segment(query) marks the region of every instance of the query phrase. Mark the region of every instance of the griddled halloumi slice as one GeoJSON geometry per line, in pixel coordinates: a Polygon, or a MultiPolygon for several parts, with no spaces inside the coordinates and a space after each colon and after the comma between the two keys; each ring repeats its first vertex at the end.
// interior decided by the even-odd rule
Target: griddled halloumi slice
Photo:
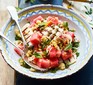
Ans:
{"type": "Polygon", "coordinates": [[[54,38],[52,37],[56,34],[57,30],[55,27],[54,29],[51,27],[47,27],[46,26],[45,31],[49,32],[48,33],[49,38],[54,38]]]}
{"type": "Polygon", "coordinates": [[[33,30],[30,28],[29,27],[30,24],[28,23],[21,29],[24,31],[22,31],[24,35],[25,39],[29,46],[33,46],[31,42],[30,41],[31,35],[33,34],[33,30]]]}
{"type": "Polygon", "coordinates": [[[27,43],[30,42],[31,36],[29,36],[26,40],[27,43]]]}
{"type": "Polygon", "coordinates": [[[26,39],[34,33],[31,29],[28,33],[28,34],[25,35],[25,37],[26,39]]]}
{"type": "Polygon", "coordinates": [[[27,35],[31,30],[33,32],[31,28],[27,28],[26,30],[25,28],[24,35],[27,35]]]}
{"type": "Polygon", "coordinates": [[[22,31],[25,31],[27,27],[28,28],[30,25],[30,23],[25,24],[22,28],[22,31]]]}

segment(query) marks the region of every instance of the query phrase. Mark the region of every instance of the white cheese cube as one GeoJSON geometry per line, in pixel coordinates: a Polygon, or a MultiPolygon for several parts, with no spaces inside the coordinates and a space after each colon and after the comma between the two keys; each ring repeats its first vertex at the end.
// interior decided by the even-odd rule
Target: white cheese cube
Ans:
{"type": "Polygon", "coordinates": [[[52,29],[52,34],[55,34],[56,32],[55,28],[53,31],[52,29]]]}
{"type": "Polygon", "coordinates": [[[47,20],[44,20],[44,22],[47,22],[47,20]]]}
{"type": "Polygon", "coordinates": [[[46,27],[45,29],[50,32],[53,30],[51,27],[46,27]]]}
{"type": "Polygon", "coordinates": [[[28,43],[29,47],[32,47],[34,45],[30,42],[28,43]]]}
{"type": "Polygon", "coordinates": [[[57,26],[53,27],[56,29],[59,29],[59,27],[57,26]]]}
{"type": "Polygon", "coordinates": [[[62,33],[63,31],[63,29],[62,28],[57,29],[60,30],[58,31],[62,33]]]}
{"type": "Polygon", "coordinates": [[[62,34],[59,32],[57,32],[56,35],[58,37],[62,34]]]}
{"type": "Polygon", "coordinates": [[[49,34],[47,31],[43,31],[42,34],[46,36],[49,34]]]}

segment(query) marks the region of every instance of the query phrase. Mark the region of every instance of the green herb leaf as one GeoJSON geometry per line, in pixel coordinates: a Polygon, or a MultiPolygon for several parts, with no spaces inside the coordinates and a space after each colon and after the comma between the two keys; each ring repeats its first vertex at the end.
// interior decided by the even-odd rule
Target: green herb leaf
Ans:
{"type": "Polygon", "coordinates": [[[83,6],[87,9],[88,10],[87,6],[83,6]]]}
{"type": "Polygon", "coordinates": [[[63,22],[63,26],[66,27],[68,27],[68,22],[64,21],[66,22],[63,22]]]}
{"type": "Polygon", "coordinates": [[[23,10],[21,9],[23,8],[15,7],[17,11],[23,10]]]}
{"type": "Polygon", "coordinates": [[[72,49],[72,44],[71,43],[67,45],[64,50],[67,51],[67,50],[72,49]]]}
{"type": "Polygon", "coordinates": [[[48,39],[44,44],[48,45],[49,44],[51,40],[48,39]]]}
{"type": "Polygon", "coordinates": [[[68,29],[70,30],[68,31],[75,32],[75,29],[68,29]]]}
{"type": "Polygon", "coordinates": [[[74,53],[77,52],[77,48],[76,47],[72,47],[72,50],[74,53]]]}
{"type": "Polygon", "coordinates": [[[64,21],[63,24],[64,30],[69,30],[68,23],[69,22],[64,21]]]}
{"type": "Polygon", "coordinates": [[[52,41],[48,39],[47,40],[41,43],[41,45],[42,49],[43,49],[52,41]]]}
{"type": "Polygon", "coordinates": [[[17,35],[15,36],[15,40],[22,40],[22,38],[17,35]]]}
{"type": "Polygon", "coordinates": [[[36,52],[32,55],[35,55],[36,58],[42,58],[42,56],[38,53],[36,52]]]}
{"type": "Polygon", "coordinates": [[[39,27],[45,26],[46,24],[46,22],[41,22],[39,25],[39,27]]]}
{"type": "Polygon", "coordinates": [[[77,47],[75,48],[79,47],[79,43],[81,42],[73,42],[73,47],[77,47]]]}
{"type": "Polygon", "coordinates": [[[71,61],[67,60],[65,62],[64,60],[66,68],[68,68],[70,66],[70,62],[71,61]]]}
{"type": "Polygon", "coordinates": [[[48,53],[49,52],[45,51],[43,52],[46,57],[48,54],[48,53]]]}
{"type": "Polygon", "coordinates": [[[90,4],[93,3],[93,0],[90,0],[90,4]]]}
{"type": "Polygon", "coordinates": [[[85,5],[85,7],[87,11],[85,12],[87,15],[91,15],[93,10],[91,9],[93,8],[88,9],[85,5]]]}
{"type": "Polygon", "coordinates": [[[76,53],[77,58],[80,54],[79,52],[76,52],[76,53]]]}
{"type": "Polygon", "coordinates": [[[44,49],[46,45],[42,44],[41,45],[42,49],[44,49]]]}
{"type": "Polygon", "coordinates": [[[90,8],[90,14],[92,14],[92,8],[90,8]]]}
{"type": "Polygon", "coordinates": [[[53,68],[51,69],[50,70],[51,73],[56,73],[57,72],[59,68],[53,68]]]}
{"type": "Polygon", "coordinates": [[[88,15],[90,14],[88,12],[84,12],[88,15]]]}
{"type": "Polygon", "coordinates": [[[44,22],[43,22],[39,24],[38,27],[40,30],[43,30],[45,25],[47,24],[44,22]]]}
{"type": "Polygon", "coordinates": [[[67,68],[71,65],[75,63],[76,62],[72,62],[68,60],[65,61],[66,68],[67,68]]]}
{"type": "Polygon", "coordinates": [[[30,66],[26,64],[24,60],[21,58],[19,60],[20,65],[24,67],[30,69],[28,68],[32,68],[30,66]]]}

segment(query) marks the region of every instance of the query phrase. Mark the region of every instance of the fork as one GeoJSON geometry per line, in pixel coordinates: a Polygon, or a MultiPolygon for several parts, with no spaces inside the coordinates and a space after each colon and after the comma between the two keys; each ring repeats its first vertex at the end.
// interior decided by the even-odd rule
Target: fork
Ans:
{"type": "Polygon", "coordinates": [[[20,34],[21,34],[24,45],[24,51],[22,52],[24,52],[22,56],[23,60],[30,66],[37,70],[41,71],[45,71],[49,69],[44,69],[39,67],[31,62],[27,61],[24,57],[25,57],[25,54],[28,49],[27,44],[25,40],[21,29],[18,21],[18,15],[16,9],[12,6],[8,6],[7,8],[12,18],[16,23],[20,32],[20,34]]]}

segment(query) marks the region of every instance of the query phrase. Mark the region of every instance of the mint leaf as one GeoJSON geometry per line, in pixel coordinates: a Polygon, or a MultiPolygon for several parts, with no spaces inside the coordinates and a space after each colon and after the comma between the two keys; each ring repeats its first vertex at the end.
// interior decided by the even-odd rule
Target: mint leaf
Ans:
{"type": "Polygon", "coordinates": [[[76,47],[72,47],[72,50],[74,53],[77,52],[77,48],[76,47]]]}
{"type": "Polygon", "coordinates": [[[80,53],[78,52],[76,52],[76,56],[78,57],[80,53]]]}
{"type": "Polygon", "coordinates": [[[29,69],[30,68],[32,68],[27,64],[26,64],[24,60],[21,58],[18,60],[21,66],[29,69]]]}
{"type": "Polygon", "coordinates": [[[43,55],[48,55],[48,52],[46,51],[42,52],[45,54],[43,55]]]}
{"type": "Polygon", "coordinates": [[[68,22],[64,21],[66,22],[63,22],[63,26],[66,27],[68,27],[68,22]]]}
{"type": "Polygon", "coordinates": [[[77,47],[75,48],[79,47],[79,43],[81,42],[73,42],[73,47],[77,47]]]}
{"type": "Polygon", "coordinates": [[[67,50],[72,49],[72,44],[71,43],[67,45],[64,50],[67,51],[67,50]]]}
{"type": "Polygon", "coordinates": [[[42,43],[41,44],[42,49],[43,49],[52,41],[48,39],[42,43]]]}
{"type": "Polygon", "coordinates": [[[50,70],[51,73],[56,73],[58,70],[58,68],[53,68],[51,69],[50,70]]]}
{"type": "Polygon", "coordinates": [[[17,35],[15,36],[15,40],[22,40],[22,38],[17,35]]]}
{"type": "Polygon", "coordinates": [[[16,7],[15,7],[17,11],[17,12],[21,10],[22,10],[22,8],[16,7]]]}
{"type": "Polygon", "coordinates": [[[32,55],[35,55],[36,58],[42,58],[42,56],[38,53],[36,52],[32,55]]]}
{"type": "Polygon", "coordinates": [[[68,31],[75,32],[75,29],[68,29],[70,30],[68,31]]]}

